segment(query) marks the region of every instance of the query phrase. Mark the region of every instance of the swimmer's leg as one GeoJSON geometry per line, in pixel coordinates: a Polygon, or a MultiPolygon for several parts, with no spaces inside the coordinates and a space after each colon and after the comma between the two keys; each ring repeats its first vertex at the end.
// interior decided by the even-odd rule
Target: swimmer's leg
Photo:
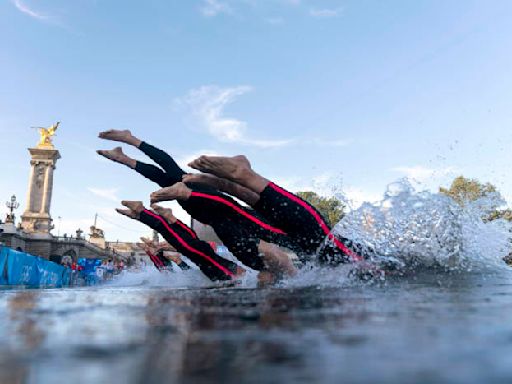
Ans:
{"type": "MultiPolygon", "coordinates": [[[[123,163],[163,187],[171,185],[180,180],[185,173],[169,155],[163,151],[156,148],[144,142],[135,136],[128,130],[110,130],[99,133],[99,137],[103,139],[121,142],[135,147],[139,149],[147,155],[163,168],[165,171],[164,173],[160,168],[128,158],[123,158],[123,163]]],[[[112,160],[121,162],[111,157],[117,155],[111,151],[98,151],[99,154],[112,160]]],[[[115,149],[122,152],[119,147],[115,149]]]]}
{"type": "Polygon", "coordinates": [[[151,203],[156,203],[156,202],[176,200],[183,201],[187,201],[190,197],[193,191],[189,188],[183,182],[179,182],[169,187],[166,187],[154,192],[150,195],[151,203]]]}
{"type": "Polygon", "coordinates": [[[124,154],[121,147],[117,147],[111,150],[97,150],[96,152],[100,155],[108,159],[113,161],[127,166],[130,168],[135,169],[136,163],[137,161],[124,154]]]}
{"type": "Polygon", "coordinates": [[[118,141],[131,145],[139,149],[159,165],[167,174],[168,185],[171,185],[177,182],[181,181],[182,177],[185,173],[174,160],[171,156],[164,151],[157,148],[143,141],[136,137],[128,130],[110,130],[99,133],[99,137],[104,139],[118,141]]]}
{"type": "Polygon", "coordinates": [[[141,141],[130,133],[132,132],[128,130],[112,130],[114,129],[100,132],[98,136],[103,139],[108,140],[120,142],[137,147],[140,145],[141,141]]]}
{"type": "Polygon", "coordinates": [[[125,165],[134,170],[143,176],[163,187],[170,185],[171,181],[169,181],[168,175],[159,168],[151,164],[146,164],[131,158],[123,152],[121,147],[117,147],[111,150],[97,150],[98,154],[108,159],[121,164],[125,165]]]}
{"type": "Polygon", "coordinates": [[[130,217],[135,218],[156,230],[179,252],[186,256],[193,262],[198,265],[202,272],[212,280],[230,280],[239,278],[245,271],[234,263],[219,256],[212,249],[209,244],[192,236],[189,231],[184,230],[181,225],[176,224],[177,220],[168,209],[167,213],[161,210],[162,213],[166,214],[166,218],[144,208],[141,202],[123,201],[122,204],[129,210],[118,210],[119,213],[126,214],[130,217]],[[128,215],[126,211],[129,211],[128,215]]]}
{"type": "Polygon", "coordinates": [[[230,180],[245,187],[254,192],[259,193],[263,191],[269,182],[269,180],[263,177],[252,170],[250,163],[246,157],[242,155],[232,157],[210,156],[201,156],[190,163],[189,166],[202,172],[213,174],[218,177],[230,180]]]}
{"type": "Polygon", "coordinates": [[[331,232],[331,228],[318,210],[301,198],[271,182],[254,171],[245,156],[226,157],[202,156],[188,164],[193,168],[205,172],[212,173],[219,177],[223,177],[233,181],[259,194],[259,199],[253,206],[256,210],[264,215],[268,220],[284,230],[297,241],[306,252],[315,253],[323,243],[326,237],[330,239],[339,251],[353,260],[362,260],[361,256],[344,244],[343,240],[337,239],[331,232]]]}
{"type": "Polygon", "coordinates": [[[157,270],[161,272],[167,269],[168,266],[166,264],[164,260],[160,259],[157,255],[157,253],[154,248],[145,243],[138,243],[139,247],[144,250],[144,251],[150,259],[157,270]]]}
{"type": "Polygon", "coordinates": [[[260,199],[258,194],[241,185],[229,180],[212,175],[214,174],[202,173],[196,173],[194,174],[185,174],[182,180],[186,183],[194,183],[206,185],[235,197],[251,206],[252,206],[260,199]]]}

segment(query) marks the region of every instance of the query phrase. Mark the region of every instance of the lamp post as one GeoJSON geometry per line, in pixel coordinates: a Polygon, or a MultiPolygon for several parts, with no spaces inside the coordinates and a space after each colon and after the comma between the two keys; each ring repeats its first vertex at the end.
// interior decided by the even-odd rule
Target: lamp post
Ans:
{"type": "Polygon", "coordinates": [[[15,220],[14,210],[18,208],[19,208],[19,204],[16,199],[16,195],[12,195],[10,201],[6,202],[6,206],[9,210],[11,212],[7,215],[6,219],[6,223],[10,223],[14,224],[15,220]]]}

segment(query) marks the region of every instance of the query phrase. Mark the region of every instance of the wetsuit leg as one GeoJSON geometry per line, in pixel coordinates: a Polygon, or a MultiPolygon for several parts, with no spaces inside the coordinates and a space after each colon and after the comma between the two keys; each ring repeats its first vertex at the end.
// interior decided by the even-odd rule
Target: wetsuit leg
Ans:
{"type": "Polygon", "coordinates": [[[361,260],[362,258],[355,250],[351,249],[350,244],[342,239],[338,239],[331,233],[331,229],[321,214],[312,206],[306,201],[271,182],[267,186],[260,194],[260,200],[255,204],[254,208],[265,216],[270,222],[274,223],[287,232],[306,252],[315,253],[324,242],[327,237],[341,253],[345,255],[353,261],[361,260]]]}
{"type": "Polygon", "coordinates": [[[222,218],[222,220],[217,220],[210,223],[216,234],[222,242],[235,257],[241,262],[248,267],[258,271],[265,269],[265,266],[263,260],[259,255],[258,247],[260,239],[256,237],[246,228],[242,225],[237,224],[227,218],[222,218]]]}
{"type": "Polygon", "coordinates": [[[158,231],[166,240],[170,244],[179,252],[187,257],[198,266],[205,275],[212,280],[230,280],[235,276],[237,268],[236,264],[217,255],[207,243],[191,236],[190,232],[183,229],[182,225],[170,224],[164,218],[148,210],[144,210],[140,215],[140,221],[158,231]]]}
{"type": "Polygon", "coordinates": [[[226,195],[213,195],[197,191],[192,191],[186,205],[192,209],[195,215],[203,216],[205,220],[212,221],[219,217],[244,225],[247,228],[254,232],[254,236],[258,236],[266,231],[280,235],[286,235],[285,231],[277,227],[270,224],[253,210],[242,206],[230,197],[226,195]]]}
{"type": "MultiPolygon", "coordinates": [[[[259,239],[272,243],[289,247],[290,240],[282,230],[268,225],[263,218],[259,217],[255,211],[242,206],[231,198],[217,191],[200,186],[201,190],[191,183],[188,186],[193,188],[194,198],[178,202],[193,218],[205,224],[212,226],[217,235],[230,251],[244,264],[256,270],[262,270],[264,266],[257,250],[259,239]]],[[[180,169],[168,154],[142,141],[139,148],[150,157],[160,164],[168,163],[167,169],[174,173],[169,175],[156,166],[137,161],[135,170],[142,175],[163,187],[173,185],[184,172],[180,169]]],[[[184,224],[178,221],[175,225],[179,225],[187,231],[193,231],[184,224]]],[[[191,236],[197,238],[196,234],[192,232],[191,236]]]]}
{"type": "MultiPolygon", "coordinates": [[[[187,201],[177,201],[194,219],[212,227],[221,240],[236,257],[246,265],[259,271],[264,268],[262,260],[258,255],[257,247],[259,239],[291,248],[289,238],[284,231],[271,225],[267,222],[253,210],[242,206],[230,197],[210,187],[195,183],[186,183],[193,190],[191,198],[187,201]]],[[[159,165],[165,172],[154,166],[137,162],[136,171],[163,187],[182,181],[182,177],[185,173],[168,153],[145,142],[141,142],[139,149],[159,165]]]]}
{"type": "Polygon", "coordinates": [[[183,271],[189,270],[192,268],[189,265],[182,260],[179,264],[177,264],[179,268],[183,271]]]}
{"type": "MultiPolygon", "coordinates": [[[[160,251],[156,253],[155,257],[159,259],[160,259],[160,263],[162,263],[167,270],[172,270],[172,265],[173,267],[171,260],[170,260],[164,256],[164,252],[165,251],[161,250],[160,251]]],[[[181,270],[185,271],[190,269],[190,266],[182,260],[181,259],[179,264],[178,262],[177,265],[181,270]]]]}
{"type": "Polygon", "coordinates": [[[166,172],[169,183],[168,186],[172,185],[177,182],[182,182],[182,176],[186,173],[174,160],[171,156],[164,151],[153,146],[143,141],[138,148],[145,154],[158,164],[166,172]]]}
{"type": "Polygon", "coordinates": [[[226,247],[245,265],[256,270],[264,269],[263,260],[259,257],[258,246],[260,240],[286,247],[295,251],[299,248],[282,229],[272,226],[254,210],[243,207],[227,196],[212,195],[197,191],[192,191],[191,195],[187,201],[180,203],[189,214],[200,222],[210,225],[226,247]]]}
{"type": "Polygon", "coordinates": [[[146,249],[146,254],[147,254],[157,270],[161,271],[164,267],[159,258],[151,252],[147,250],[146,249]]]}
{"type": "Polygon", "coordinates": [[[174,184],[174,179],[170,177],[162,170],[158,167],[154,165],[141,162],[137,160],[135,170],[138,173],[159,185],[161,187],[166,187],[174,184]]]}
{"type": "MultiPolygon", "coordinates": [[[[157,167],[150,169],[141,164],[137,163],[137,167],[140,167],[140,170],[136,168],[137,171],[156,183],[162,187],[171,186],[178,182],[181,182],[183,175],[187,173],[182,169],[170,155],[164,151],[143,141],[138,148],[162,168],[166,172],[163,172],[157,167]],[[142,167],[146,168],[143,171],[142,167]]],[[[187,186],[192,189],[215,195],[224,195],[214,188],[197,183],[186,183],[187,186]]]]}
{"type": "Polygon", "coordinates": [[[156,268],[160,271],[172,269],[172,265],[170,261],[166,259],[161,251],[156,254],[154,254],[146,249],[146,254],[149,256],[155,267],[156,268]]]}

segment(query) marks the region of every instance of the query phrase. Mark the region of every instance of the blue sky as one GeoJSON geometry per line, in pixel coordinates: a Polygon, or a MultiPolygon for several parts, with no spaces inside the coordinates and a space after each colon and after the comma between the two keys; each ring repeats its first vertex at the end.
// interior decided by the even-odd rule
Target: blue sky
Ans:
{"type": "MultiPolygon", "coordinates": [[[[63,122],[54,141],[62,156],[56,170],[52,216],[60,219],[60,233],[70,232],[78,227],[87,230],[97,212],[110,240],[134,240],[147,229],[112,212],[118,199],[147,199],[156,187],[127,169],[100,159],[93,150],[112,147],[112,143],[99,141],[97,131],[113,128],[127,129],[172,153],[181,163],[201,153],[246,154],[258,171],[293,190],[314,189],[325,194],[342,189],[354,202],[379,200],[388,183],[405,176],[413,178],[418,189],[436,189],[460,174],[496,184],[508,201],[512,198],[511,164],[512,124],[512,1],[436,1],[190,0],[186,1],[2,0],[0,4],[0,132],[2,141],[0,190],[5,201],[15,192],[24,210],[29,166],[27,147],[35,145],[39,135],[29,127],[63,122]]],[[[135,150],[127,153],[141,157],[135,150]]]]}

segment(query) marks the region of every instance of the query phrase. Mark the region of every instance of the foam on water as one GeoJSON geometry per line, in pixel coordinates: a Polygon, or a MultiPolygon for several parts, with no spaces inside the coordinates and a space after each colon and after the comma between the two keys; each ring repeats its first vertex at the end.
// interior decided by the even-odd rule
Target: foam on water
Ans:
{"type": "Polygon", "coordinates": [[[485,222],[481,218],[486,216],[496,207],[504,204],[499,194],[491,194],[476,201],[466,203],[462,207],[451,198],[443,194],[426,191],[417,192],[405,178],[388,185],[382,201],[374,204],[365,203],[359,208],[351,212],[332,229],[335,233],[361,243],[375,251],[374,262],[380,262],[389,259],[409,268],[438,267],[460,270],[469,270],[475,268],[497,268],[506,267],[502,259],[511,251],[510,235],[511,224],[503,219],[485,222]]]}
{"type": "MultiPolygon", "coordinates": [[[[508,269],[503,259],[512,249],[510,240],[512,225],[503,219],[485,222],[481,219],[489,214],[494,208],[504,203],[499,194],[492,194],[473,202],[468,202],[462,206],[446,195],[424,191],[416,191],[405,178],[388,185],[381,201],[374,203],[365,203],[350,212],[333,228],[333,232],[361,244],[371,252],[370,262],[378,266],[391,266],[400,271],[416,271],[428,269],[463,272],[508,269]]],[[[213,284],[196,268],[184,272],[175,266],[172,273],[161,273],[151,266],[138,272],[127,272],[108,285],[113,286],[133,286],[138,285],[179,288],[188,287],[209,287],[213,284]]],[[[335,285],[353,284],[354,280],[351,275],[354,269],[354,265],[342,265],[335,267],[321,267],[311,262],[300,270],[298,275],[283,282],[281,286],[288,287],[314,285],[330,286],[335,285]]],[[[256,273],[250,269],[239,286],[244,287],[256,287],[256,273]]],[[[236,261],[236,259],[227,251],[220,256],[236,261]]],[[[377,276],[377,280],[382,280],[382,276],[377,276]]]]}
{"type": "MultiPolygon", "coordinates": [[[[185,260],[191,268],[185,271],[181,270],[178,266],[173,263],[173,267],[171,271],[159,272],[154,266],[150,265],[137,270],[128,270],[117,276],[111,281],[104,285],[106,287],[127,287],[138,286],[168,288],[207,288],[211,287],[222,286],[223,282],[212,283],[194,264],[184,257],[185,260]]],[[[257,272],[249,269],[238,286],[245,287],[255,287],[257,283],[257,272]]],[[[236,263],[243,266],[232,254],[227,251],[219,251],[219,255],[236,263]]]]}

